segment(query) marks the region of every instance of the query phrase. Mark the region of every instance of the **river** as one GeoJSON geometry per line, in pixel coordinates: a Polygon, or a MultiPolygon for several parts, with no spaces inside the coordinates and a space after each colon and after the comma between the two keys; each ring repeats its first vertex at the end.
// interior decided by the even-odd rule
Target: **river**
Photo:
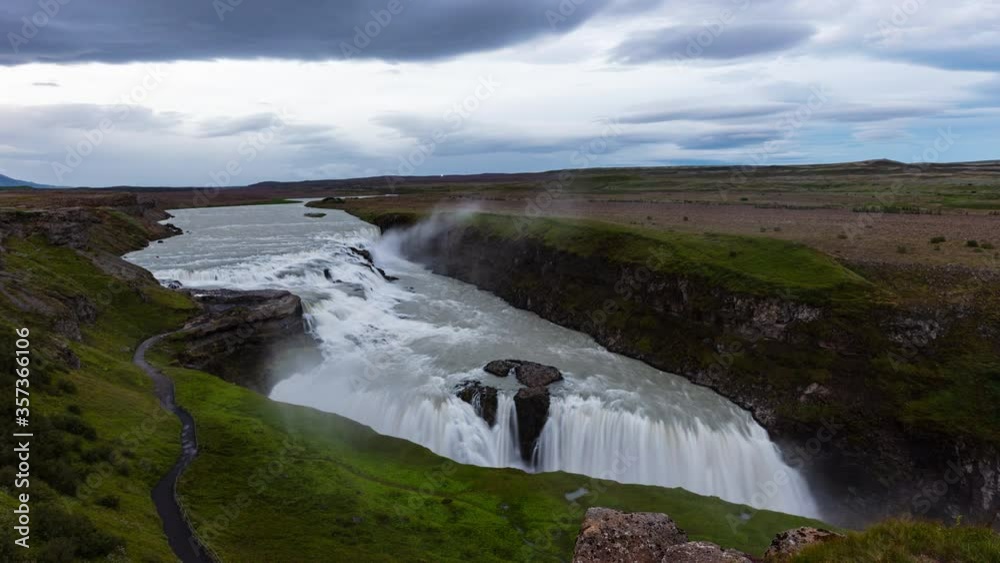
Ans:
{"type": "Polygon", "coordinates": [[[270,395],[274,400],[317,408],[353,419],[380,432],[415,442],[458,462],[493,467],[515,467],[531,471],[566,471],[620,482],[677,487],[739,503],[806,516],[822,516],[803,476],[786,464],[765,430],[746,412],[710,390],[602,348],[586,335],[560,327],[467,284],[434,274],[398,255],[396,235],[380,238],[378,229],[338,210],[327,210],[324,218],[307,218],[302,204],[176,210],[171,221],[186,233],[125,257],[163,280],[176,280],[193,288],[285,289],[302,297],[310,330],[320,342],[325,362],[306,371],[290,370],[270,395]],[[520,457],[512,426],[516,380],[488,375],[480,369],[489,361],[508,357],[558,366],[566,380],[553,385],[550,417],[539,440],[537,465],[527,468],[520,457]],[[502,390],[497,421],[493,429],[453,393],[457,384],[472,377],[502,390]],[[368,268],[348,248],[352,246],[371,249],[377,264],[399,280],[390,283],[368,268]]]}

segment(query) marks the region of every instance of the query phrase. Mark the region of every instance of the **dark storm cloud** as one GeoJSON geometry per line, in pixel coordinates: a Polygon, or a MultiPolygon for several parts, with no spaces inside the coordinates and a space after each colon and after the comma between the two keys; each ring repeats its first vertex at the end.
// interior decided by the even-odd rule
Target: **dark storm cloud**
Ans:
{"type": "Polygon", "coordinates": [[[732,59],[787,49],[803,42],[815,33],[815,28],[807,24],[795,23],[755,23],[715,27],[709,26],[684,26],[667,28],[643,34],[619,44],[611,53],[611,59],[626,64],[638,64],[661,60],[712,59],[732,59]]]}
{"type": "Polygon", "coordinates": [[[0,53],[0,65],[13,65],[34,62],[112,62],[268,58],[324,60],[348,56],[403,60],[433,59],[502,47],[543,35],[571,31],[602,10],[651,7],[658,3],[650,0],[588,0],[580,2],[553,0],[299,0],[292,2],[233,0],[49,0],[5,0],[0,7],[0,29],[7,40],[0,53]],[[46,12],[40,4],[52,5],[46,12]]]}

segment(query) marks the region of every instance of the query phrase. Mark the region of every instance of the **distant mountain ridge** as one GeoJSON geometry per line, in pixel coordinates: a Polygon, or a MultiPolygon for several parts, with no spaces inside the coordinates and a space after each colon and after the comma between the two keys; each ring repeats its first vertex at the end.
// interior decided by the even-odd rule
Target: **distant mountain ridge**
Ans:
{"type": "Polygon", "coordinates": [[[51,186],[13,178],[0,174],[0,188],[5,187],[17,187],[24,186],[34,188],[50,188],[55,186],[51,186]]]}

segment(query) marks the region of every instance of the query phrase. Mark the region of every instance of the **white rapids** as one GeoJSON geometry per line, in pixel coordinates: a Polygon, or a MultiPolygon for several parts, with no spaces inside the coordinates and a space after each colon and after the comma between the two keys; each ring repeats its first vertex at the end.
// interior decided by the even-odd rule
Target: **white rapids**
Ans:
{"type": "Polygon", "coordinates": [[[175,210],[173,222],[187,233],[126,256],[162,280],[178,280],[188,288],[287,289],[303,298],[310,330],[321,343],[325,361],[310,371],[292,372],[272,390],[272,399],[316,408],[351,418],[385,434],[407,439],[459,462],[492,467],[515,467],[533,471],[567,471],[620,482],[676,487],[738,503],[805,516],[820,516],[816,503],[802,475],[786,464],[765,430],[745,412],[714,392],[602,348],[588,336],[555,325],[469,285],[434,274],[397,254],[399,233],[381,239],[376,228],[337,210],[321,219],[305,218],[302,204],[175,210]],[[536,467],[525,467],[517,447],[513,394],[518,383],[486,374],[481,368],[489,361],[508,357],[557,366],[567,379],[552,386],[551,414],[539,441],[536,467]],[[457,384],[472,377],[501,390],[497,424],[492,428],[453,393],[457,384]],[[378,265],[400,280],[388,283],[347,249],[352,246],[372,249],[378,265]]]}

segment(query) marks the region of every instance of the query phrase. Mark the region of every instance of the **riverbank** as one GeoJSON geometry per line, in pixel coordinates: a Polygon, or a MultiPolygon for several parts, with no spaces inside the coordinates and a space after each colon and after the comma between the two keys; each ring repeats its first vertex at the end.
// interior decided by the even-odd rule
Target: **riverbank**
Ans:
{"type": "MultiPolygon", "coordinates": [[[[1000,361],[997,281],[962,271],[847,265],[800,245],[771,239],[666,233],[582,221],[480,215],[423,229],[401,241],[405,253],[436,271],[471,283],[558,324],[586,332],[609,348],[710,387],[751,411],[813,474],[813,481],[840,510],[836,517],[855,523],[900,514],[991,523],[1000,503],[1000,456],[997,449],[1000,422],[993,407],[1000,396],[995,377],[1000,361]]],[[[389,231],[416,224],[422,216],[370,201],[333,204],[389,231]]]]}
{"type": "MultiPolygon", "coordinates": [[[[334,415],[277,403],[203,372],[181,369],[166,347],[151,351],[150,363],[174,379],[179,404],[195,417],[200,453],[181,478],[178,495],[198,534],[225,559],[309,560],[336,557],[372,560],[414,559],[503,561],[565,558],[570,553],[583,511],[593,505],[669,513],[692,537],[761,554],[775,533],[814,521],[736,505],[675,489],[622,485],[564,473],[538,474],[457,465],[409,442],[377,435],[363,426],[334,415]]],[[[46,436],[38,467],[48,467],[33,482],[40,518],[31,558],[93,560],[119,556],[150,561],[170,561],[174,558],[152,499],[152,490],[178,457],[180,424],[158,405],[150,379],[130,361],[137,346],[146,338],[182,327],[199,310],[185,294],[164,289],[146,272],[117,257],[171,231],[155,223],[161,216],[130,205],[119,207],[3,211],[0,316],[4,340],[20,325],[30,326],[43,377],[36,387],[35,431],[46,436]]],[[[24,555],[4,550],[2,559],[16,561],[24,555]]],[[[13,545],[6,526],[2,549],[13,545]]],[[[4,365],[5,378],[14,371],[4,365]]]]}

